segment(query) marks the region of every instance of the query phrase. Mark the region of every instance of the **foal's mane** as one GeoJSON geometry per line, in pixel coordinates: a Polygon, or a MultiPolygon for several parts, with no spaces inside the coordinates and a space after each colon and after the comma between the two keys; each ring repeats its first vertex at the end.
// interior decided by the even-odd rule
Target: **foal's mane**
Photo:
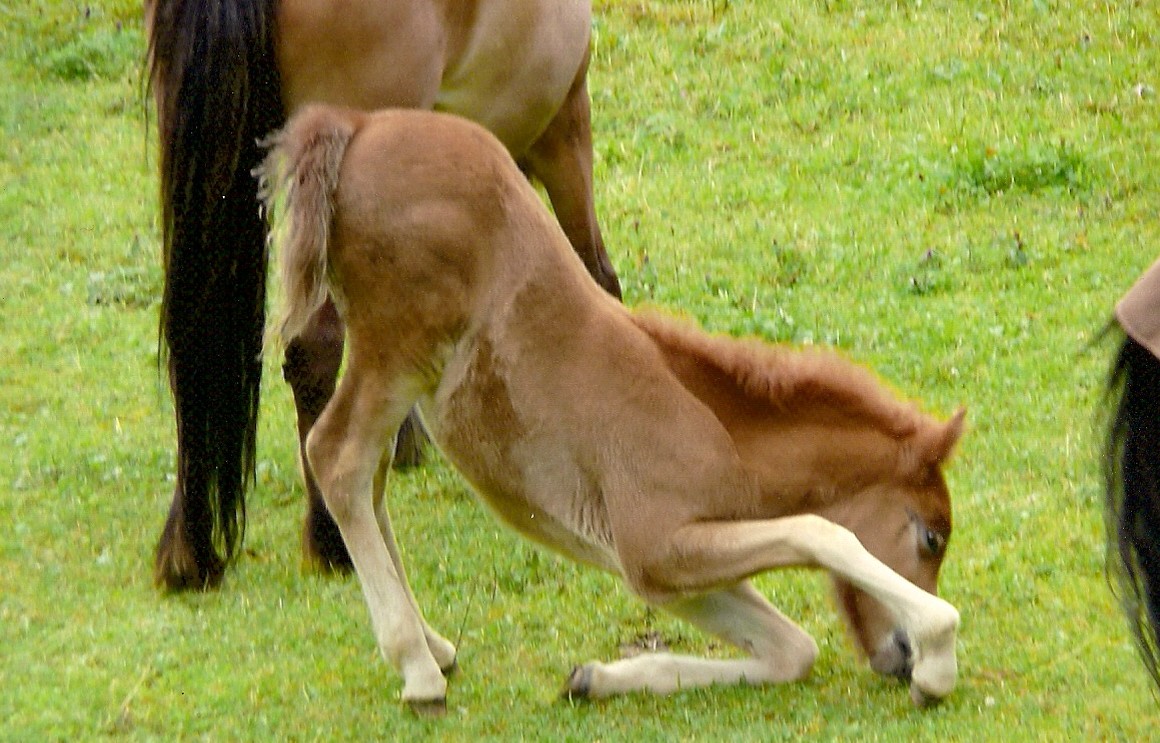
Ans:
{"type": "Polygon", "coordinates": [[[633,320],[665,351],[688,357],[716,370],[737,384],[739,391],[755,401],[764,402],[776,409],[787,409],[806,403],[826,405],[879,428],[883,433],[900,440],[926,429],[935,422],[911,404],[902,401],[870,371],[833,351],[817,349],[800,349],[771,345],[758,341],[711,335],[695,327],[653,311],[633,313],[633,320]]]}

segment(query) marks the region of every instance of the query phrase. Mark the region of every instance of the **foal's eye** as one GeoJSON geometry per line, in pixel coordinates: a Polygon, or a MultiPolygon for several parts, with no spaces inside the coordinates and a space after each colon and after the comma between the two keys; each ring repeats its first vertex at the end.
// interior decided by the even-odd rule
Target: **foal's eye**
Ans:
{"type": "Polygon", "coordinates": [[[924,546],[931,554],[937,556],[941,553],[945,545],[945,541],[941,535],[931,529],[928,528],[924,530],[924,546]]]}
{"type": "Polygon", "coordinates": [[[930,555],[936,557],[940,556],[945,551],[947,541],[945,536],[939,532],[927,526],[924,520],[915,512],[908,508],[907,513],[915,532],[919,547],[930,555]]]}

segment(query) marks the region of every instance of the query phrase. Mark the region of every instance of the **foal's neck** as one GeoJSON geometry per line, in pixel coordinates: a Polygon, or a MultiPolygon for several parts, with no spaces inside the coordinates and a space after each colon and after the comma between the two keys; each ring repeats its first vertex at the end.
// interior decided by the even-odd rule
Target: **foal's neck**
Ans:
{"type": "Polygon", "coordinates": [[[862,495],[873,486],[896,476],[900,449],[896,432],[888,430],[862,409],[844,404],[841,398],[807,395],[777,400],[765,399],[702,351],[654,334],[669,366],[683,386],[710,408],[733,440],[743,465],[755,476],[758,503],[745,504],[752,516],[775,518],[812,512],[852,528],[870,505],[862,495]]]}

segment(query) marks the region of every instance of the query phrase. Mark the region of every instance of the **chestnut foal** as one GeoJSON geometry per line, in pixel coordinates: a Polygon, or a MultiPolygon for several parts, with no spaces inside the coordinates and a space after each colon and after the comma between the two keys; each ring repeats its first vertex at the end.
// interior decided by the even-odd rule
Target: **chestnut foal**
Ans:
{"type": "Polygon", "coordinates": [[[358,572],[380,649],[404,678],[403,698],[416,707],[442,706],[456,648],[426,623],[408,586],[392,533],[383,490],[392,434],[415,402],[438,447],[499,517],[524,535],[572,559],[618,574],[637,596],[746,651],[745,659],[706,659],[663,653],[579,666],[567,681],[570,694],[597,697],[643,689],[660,692],[713,683],[774,683],[807,675],[819,650],[811,637],[757,593],[747,578],[773,568],[822,567],[834,576],[840,608],[875,671],[909,679],[912,698],[920,705],[947,695],[955,685],[957,610],[933,594],[951,527],[950,501],[941,468],[963,431],[963,411],[942,423],[895,399],[869,372],[831,353],[795,351],[711,336],[656,316],[632,314],[593,281],[560,228],[498,140],[476,124],[445,114],[398,110],[368,114],[316,105],[293,117],[263,169],[268,205],[284,189],[287,226],[280,251],[283,304],[279,334],[288,343],[306,327],[312,314],[332,295],[346,324],[350,357],[337,391],[308,437],[306,454],[358,572]]]}

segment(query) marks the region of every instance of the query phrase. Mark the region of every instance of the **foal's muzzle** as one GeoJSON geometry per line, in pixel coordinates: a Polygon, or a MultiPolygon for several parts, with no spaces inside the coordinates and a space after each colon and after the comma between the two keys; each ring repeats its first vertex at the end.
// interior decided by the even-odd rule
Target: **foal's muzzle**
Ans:
{"type": "Polygon", "coordinates": [[[902,630],[896,629],[886,638],[870,660],[871,669],[882,675],[895,678],[910,685],[910,695],[914,704],[922,709],[937,703],[940,698],[922,691],[912,680],[914,665],[914,655],[910,640],[902,630]]]}
{"type": "Polygon", "coordinates": [[[909,640],[902,630],[896,629],[883,641],[879,648],[870,659],[871,668],[881,675],[893,677],[905,682],[910,682],[913,669],[913,651],[909,640]]]}

